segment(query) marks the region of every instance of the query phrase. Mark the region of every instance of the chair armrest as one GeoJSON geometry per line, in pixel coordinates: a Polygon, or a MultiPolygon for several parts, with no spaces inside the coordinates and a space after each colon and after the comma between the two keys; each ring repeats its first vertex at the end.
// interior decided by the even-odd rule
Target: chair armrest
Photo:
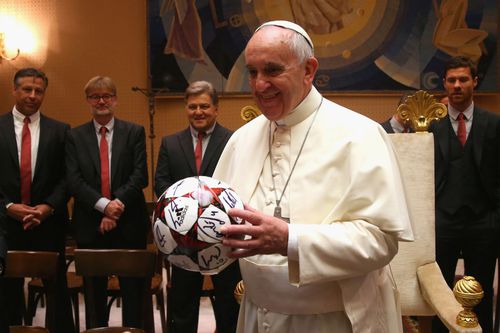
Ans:
{"type": "Polygon", "coordinates": [[[482,333],[482,329],[479,325],[474,328],[467,328],[460,326],[456,323],[456,317],[463,308],[462,307],[455,298],[453,293],[446,283],[443,277],[439,267],[436,262],[434,262],[418,267],[417,274],[422,294],[424,298],[436,313],[446,327],[454,333],[482,333]]]}

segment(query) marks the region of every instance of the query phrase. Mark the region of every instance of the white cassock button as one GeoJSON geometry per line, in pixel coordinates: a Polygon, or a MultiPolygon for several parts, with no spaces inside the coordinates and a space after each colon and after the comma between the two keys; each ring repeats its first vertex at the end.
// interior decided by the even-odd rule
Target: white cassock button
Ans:
{"type": "Polygon", "coordinates": [[[281,146],[281,142],[280,141],[276,141],[275,144],[276,147],[280,147],[281,146]]]}

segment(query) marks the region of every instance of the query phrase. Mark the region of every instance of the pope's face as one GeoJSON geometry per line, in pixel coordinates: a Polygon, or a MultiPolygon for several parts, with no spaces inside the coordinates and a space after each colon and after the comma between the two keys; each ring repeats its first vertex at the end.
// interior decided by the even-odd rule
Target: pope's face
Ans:
{"type": "Polygon", "coordinates": [[[249,73],[249,81],[253,96],[262,113],[270,120],[277,120],[282,119],[292,111],[305,97],[309,93],[317,66],[317,60],[313,57],[301,63],[289,46],[282,42],[293,32],[277,27],[270,26],[257,31],[250,40],[245,50],[246,67],[249,73]]]}

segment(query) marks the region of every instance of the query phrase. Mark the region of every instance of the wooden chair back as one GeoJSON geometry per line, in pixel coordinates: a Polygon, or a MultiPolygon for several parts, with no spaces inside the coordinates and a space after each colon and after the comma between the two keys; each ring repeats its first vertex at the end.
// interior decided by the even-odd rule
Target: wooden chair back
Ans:
{"type": "Polygon", "coordinates": [[[56,319],[55,304],[55,294],[58,259],[59,254],[55,252],[39,251],[8,251],[5,262],[6,266],[4,277],[11,278],[39,278],[44,279],[47,283],[46,288],[47,302],[45,326],[52,331],[55,326],[56,319]]]}
{"type": "Polygon", "coordinates": [[[4,275],[6,277],[18,278],[27,277],[35,277],[47,279],[55,278],[57,270],[58,253],[54,252],[36,251],[8,251],[6,262],[6,269],[4,275]]]}
{"type": "Polygon", "coordinates": [[[50,333],[50,331],[46,328],[42,327],[28,326],[10,326],[9,333],[50,333]]]}
{"type": "MultiPolygon", "coordinates": [[[[76,274],[86,277],[104,277],[115,276],[142,278],[149,282],[156,271],[156,252],[145,250],[117,249],[75,249],[75,268],[76,274]]],[[[144,283],[142,292],[144,327],[147,333],[154,332],[153,317],[153,309],[149,283],[144,283]]],[[[84,279],[89,290],[93,290],[92,279],[84,279]]],[[[90,298],[86,301],[90,307],[95,308],[90,298]]]]}
{"type": "Polygon", "coordinates": [[[144,330],[136,328],[122,327],[104,327],[100,328],[96,328],[83,331],[82,333],[145,333],[144,330]]]}

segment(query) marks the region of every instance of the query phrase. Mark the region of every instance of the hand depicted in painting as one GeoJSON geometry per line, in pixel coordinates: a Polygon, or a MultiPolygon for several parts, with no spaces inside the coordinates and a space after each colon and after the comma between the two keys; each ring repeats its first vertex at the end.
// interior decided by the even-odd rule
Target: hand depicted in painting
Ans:
{"type": "Polygon", "coordinates": [[[190,60],[205,63],[202,42],[201,25],[201,21],[195,4],[195,0],[164,0],[162,4],[160,12],[161,16],[165,15],[169,11],[175,11],[173,19],[167,40],[167,44],[164,51],[165,54],[173,54],[190,60]]]}
{"type": "Polygon", "coordinates": [[[438,18],[434,32],[433,41],[436,48],[452,56],[464,55],[470,57],[473,61],[478,61],[482,54],[486,52],[482,42],[487,37],[488,33],[484,30],[468,28],[467,24],[465,20],[468,4],[468,0],[443,0],[438,8],[437,0],[433,0],[435,10],[437,13],[438,18]]]}
{"type": "Polygon", "coordinates": [[[340,30],[344,27],[343,20],[343,15],[351,13],[353,9],[349,4],[350,0],[313,0],[309,1],[297,0],[290,0],[292,10],[295,20],[295,22],[303,27],[308,31],[310,31],[316,34],[327,34],[334,31],[340,30]]]}

